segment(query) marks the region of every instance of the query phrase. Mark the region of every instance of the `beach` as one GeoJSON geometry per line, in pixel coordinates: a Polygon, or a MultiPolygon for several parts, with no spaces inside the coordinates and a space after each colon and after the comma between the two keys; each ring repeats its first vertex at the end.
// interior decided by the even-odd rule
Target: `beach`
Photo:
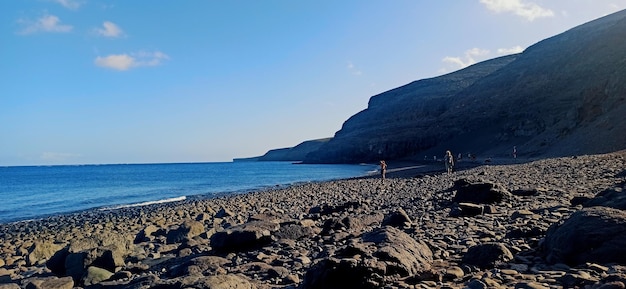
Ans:
{"type": "MultiPolygon", "coordinates": [[[[626,183],[626,151],[617,153],[549,159],[511,164],[473,164],[448,176],[434,164],[426,165],[390,162],[386,181],[374,176],[324,182],[314,182],[206,199],[197,199],[112,210],[93,210],[35,220],[0,225],[0,288],[382,288],[571,288],[589,286],[593,288],[623,288],[626,281],[626,261],[623,247],[600,248],[602,244],[594,244],[597,254],[589,256],[574,250],[567,251],[558,234],[565,234],[569,220],[577,220],[586,216],[611,215],[620,227],[626,228],[619,202],[626,183]]],[[[596,238],[611,238],[605,244],[624,244],[619,230],[611,233],[589,232],[596,238]]],[[[574,239],[586,239],[585,232],[577,232],[574,239]]]]}

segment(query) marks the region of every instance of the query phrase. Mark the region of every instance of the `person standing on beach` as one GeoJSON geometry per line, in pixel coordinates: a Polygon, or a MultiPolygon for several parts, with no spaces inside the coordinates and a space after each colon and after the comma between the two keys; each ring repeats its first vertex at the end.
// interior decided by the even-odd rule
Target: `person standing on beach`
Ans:
{"type": "Polygon", "coordinates": [[[380,163],[380,169],[382,181],[384,183],[386,173],[387,165],[385,161],[383,160],[381,160],[380,163]]]}
{"type": "Polygon", "coordinates": [[[512,155],[515,160],[517,156],[517,151],[516,146],[513,147],[513,151],[512,155]]]}
{"type": "Polygon", "coordinates": [[[451,151],[447,150],[445,155],[444,157],[444,161],[446,169],[448,175],[452,173],[453,165],[454,167],[454,159],[452,154],[451,151]]]}

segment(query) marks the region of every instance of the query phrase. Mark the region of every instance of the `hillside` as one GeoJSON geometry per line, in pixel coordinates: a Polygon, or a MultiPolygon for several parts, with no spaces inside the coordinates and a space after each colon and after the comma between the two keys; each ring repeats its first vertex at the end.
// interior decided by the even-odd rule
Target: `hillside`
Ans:
{"type": "Polygon", "coordinates": [[[344,163],[371,161],[379,159],[421,158],[428,154],[442,155],[446,149],[464,153],[469,152],[487,157],[500,157],[509,154],[512,146],[516,145],[521,156],[531,157],[575,155],[610,152],[626,148],[626,124],[623,120],[626,115],[626,11],[622,11],[577,27],[527,48],[523,53],[489,60],[443,76],[417,81],[372,97],[366,109],[348,119],[331,140],[306,157],[305,162],[344,163]]]}

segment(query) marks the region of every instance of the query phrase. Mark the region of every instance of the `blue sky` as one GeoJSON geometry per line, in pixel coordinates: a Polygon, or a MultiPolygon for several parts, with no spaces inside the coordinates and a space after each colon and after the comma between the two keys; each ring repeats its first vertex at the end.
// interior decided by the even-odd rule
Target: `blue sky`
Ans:
{"type": "Polygon", "coordinates": [[[387,0],[301,1],[287,0],[245,1],[191,0],[179,1],[15,0],[0,3],[0,165],[33,165],[229,161],[233,158],[260,155],[270,149],[293,146],[305,140],[332,136],[350,116],[366,108],[371,96],[416,80],[441,75],[486,59],[517,52],[543,39],[589,21],[626,8],[626,0],[486,0],[446,1],[387,0]]]}

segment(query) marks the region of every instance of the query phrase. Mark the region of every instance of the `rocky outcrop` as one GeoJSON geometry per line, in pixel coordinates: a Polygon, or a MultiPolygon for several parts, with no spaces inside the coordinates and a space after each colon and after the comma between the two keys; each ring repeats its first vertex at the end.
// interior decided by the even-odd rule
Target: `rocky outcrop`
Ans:
{"type": "Polygon", "coordinates": [[[622,210],[604,207],[590,207],[577,212],[561,224],[556,224],[547,231],[543,248],[547,260],[552,263],[564,263],[573,266],[588,263],[614,263],[626,265],[626,211],[622,210]]]}
{"type": "Polygon", "coordinates": [[[386,277],[397,275],[405,277],[418,274],[429,269],[433,260],[431,251],[426,244],[415,240],[405,233],[392,227],[384,227],[370,233],[366,233],[359,239],[355,239],[348,245],[331,252],[327,252],[331,257],[325,258],[316,263],[307,271],[302,285],[302,289],[343,288],[381,288],[385,281],[386,277]]]}
{"type": "Polygon", "coordinates": [[[509,155],[515,144],[520,156],[560,156],[610,152],[626,148],[626,125],[622,120],[626,112],[626,72],[623,68],[626,48],[626,42],[620,40],[626,27],[626,11],[621,11],[575,28],[529,47],[523,53],[485,61],[456,72],[430,79],[420,80],[372,97],[366,109],[348,119],[329,142],[307,156],[305,162],[353,163],[415,156],[421,160],[424,155],[442,155],[448,148],[455,152],[471,152],[480,156],[495,157],[509,155]]]}

